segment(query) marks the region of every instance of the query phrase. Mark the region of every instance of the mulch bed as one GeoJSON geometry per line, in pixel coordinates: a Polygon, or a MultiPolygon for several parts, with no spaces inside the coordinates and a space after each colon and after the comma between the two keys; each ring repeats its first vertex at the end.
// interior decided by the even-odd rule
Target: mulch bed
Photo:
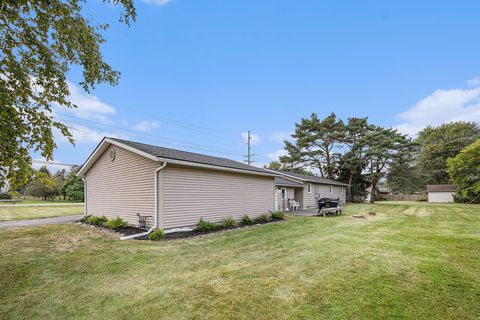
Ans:
{"type": "MultiPolygon", "coordinates": [[[[204,231],[200,232],[195,230],[191,231],[178,232],[166,234],[163,240],[168,240],[189,238],[199,236],[231,230],[235,230],[253,226],[281,222],[286,220],[283,219],[273,219],[266,222],[258,222],[254,224],[248,225],[241,224],[234,228],[220,228],[216,230],[210,231],[204,231]]],[[[86,222],[79,222],[79,223],[92,227],[98,228],[107,231],[116,233],[122,236],[127,236],[145,232],[149,230],[146,230],[135,227],[122,228],[114,230],[106,227],[93,224],[86,222]]],[[[145,240],[152,241],[146,236],[142,236],[134,239],[135,240],[145,240]]]]}

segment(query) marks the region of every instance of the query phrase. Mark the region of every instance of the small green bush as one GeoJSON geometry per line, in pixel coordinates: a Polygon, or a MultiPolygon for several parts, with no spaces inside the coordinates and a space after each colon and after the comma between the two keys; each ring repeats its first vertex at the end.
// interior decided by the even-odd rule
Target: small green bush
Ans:
{"type": "Polygon", "coordinates": [[[244,215],[241,220],[242,224],[247,225],[251,225],[255,223],[255,221],[248,215],[244,215]]]}
{"type": "Polygon", "coordinates": [[[20,192],[16,191],[10,191],[9,194],[10,195],[12,199],[19,200],[20,200],[24,197],[23,196],[20,192]]]}
{"type": "Polygon", "coordinates": [[[223,219],[222,224],[223,227],[226,228],[236,228],[238,226],[238,222],[234,219],[230,217],[228,218],[223,219]]]}
{"type": "Polygon", "coordinates": [[[86,215],[84,216],[79,220],[84,223],[89,223],[92,216],[90,215],[86,215]]]}
{"type": "Polygon", "coordinates": [[[102,226],[109,220],[103,215],[101,216],[91,216],[89,220],[89,222],[95,225],[102,226]]]}
{"type": "Polygon", "coordinates": [[[0,193],[0,200],[10,200],[12,199],[12,195],[9,194],[9,193],[3,192],[5,193],[0,193]]]}
{"type": "Polygon", "coordinates": [[[278,211],[276,212],[271,212],[271,218],[277,220],[281,220],[285,219],[285,214],[282,212],[278,212],[278,211]]]}
{"type": "Polygon", "coordinates": [[[111,229],[115,230],[128,227],[128,224],[122,219],[118,217],[113,219],[112,219],[104,223],[104,226],[111,229]]]}
{"type": "Polygon", "coordinates": [[[214,223],[205,220],[204,221],[202,217],[197,224],[196,227],[196,231],[203,232],[219,230],[220,226],[214,223]]]}
{"type": "Polygon", "coordinates": [[[259,216],[255,218],[255,222],[259,223],[263,223],[267,222],[271,220],[271,217],[267,214],[263,214],[259,215],[259,216]]]}
{"type": "Polygon", "coordinates": [[[165,236],[164,230],[162,229],[157,229],[148,234],[148,237],[149,239],[154,241],[158,241],[164,238],[165,236]]]}

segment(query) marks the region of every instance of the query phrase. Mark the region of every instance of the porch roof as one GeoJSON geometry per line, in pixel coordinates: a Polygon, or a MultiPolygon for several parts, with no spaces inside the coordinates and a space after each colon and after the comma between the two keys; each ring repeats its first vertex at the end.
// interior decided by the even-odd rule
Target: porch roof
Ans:
{"type": "Polygon", "coordinates": [[[278,186],[286,186],[302,188],[305,186],[301,183],[296,182],[279,177],[276,177],[275,180],[275,185],[278,186]]]}

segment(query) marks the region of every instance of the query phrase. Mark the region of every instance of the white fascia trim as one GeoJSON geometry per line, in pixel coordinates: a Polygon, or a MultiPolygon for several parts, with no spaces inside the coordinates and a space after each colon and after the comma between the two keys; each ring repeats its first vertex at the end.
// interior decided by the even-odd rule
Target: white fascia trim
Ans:
{"type": "Polygon", "coordinates": [[[195,167],[216,170],[221,171],[225,171],[238,173],[254,175],[266,176],[274,178],[274,174],[258,172],[254,171],[245,170],[226,167],[224,167],[193,162],[173,159],[156,157],[157,161],[166,162],[170,164],[174,164],[192,167],[195,167]]]}
{"type": "Polygon", "coordinates": [[[125,149],[132,152],[140,155],[155,161],[160,161],[154,156],[149,154],[135,148],[129,146],[120,142],[113,140],[109,138],[104,138],[96,148],[94,151],[88,158],[77,174],[77,176],[85,176],[86,173],[95,162],[100,156],[108,147],[110,145],[115,145],[125,149]]]}
{"type": "Polygon", "coordinates": [[[271,172],[277,175],[288,177],[294,180],[299,180],[304,182],[307,181],[307,180],[297,177],[287,174],[285,174],[285,173],[272,170],[264,168],[266,169],[263,169],[271,172]]]}
{"type": "Polygon", "coordinates": [[[280,172],[264,168],[266,169],[263,169],[277,174],[283,176],[288,177],[295,180],[299,180],[304,182],[308,182],[313,184],[326,185],[331,185],[329,184],[340,186],[348,186],[348,184],[343,183],[335,181],[333,181],[333,184],[329,182],[330,183],[324,183],[317,181],[309,179],[305,179],[290,175],[283,172],[280,172]]]}

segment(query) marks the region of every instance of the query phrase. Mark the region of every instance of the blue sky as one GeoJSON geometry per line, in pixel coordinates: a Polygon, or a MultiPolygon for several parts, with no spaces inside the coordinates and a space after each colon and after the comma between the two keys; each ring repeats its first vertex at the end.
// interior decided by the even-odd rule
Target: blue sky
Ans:
{"type": "Polygon", "coordinates": [[[397,128],[412,135],[426,125],[455,120],[480,120],[480,43],[478,33],[480,29],[480,1],[403,1],[394,3],[383,1],[268,1],[146,0],[136,2],[138,19],[130,28],[117,22],[120,9],[99,1],[89,1],[84,11],[97,21],[108,21],[111,27],[104,35],[107,41],[102,50],[106,61],[121,72],[120,84],[115,87],[101,85],[90,95],[85,94],[75,85],[81,80],[75,68],[69,75],[73,100],[80,108],[74,111],[56,111],[56,117],[68,123],[77,140],[74,148],[60,138],[54,160],[63,163],[83,163],[103,135],[117,136],[143,142],[241,160],[247,150],[241,133],[251,130],[255,135],[253,149],[257,166],[268,162],[281,153],[282,141],[293,130],[295,122],[315,112],[324,117],[333,111],[343,119],[353,116],[368,117],[372,123],[397,128]]]}

